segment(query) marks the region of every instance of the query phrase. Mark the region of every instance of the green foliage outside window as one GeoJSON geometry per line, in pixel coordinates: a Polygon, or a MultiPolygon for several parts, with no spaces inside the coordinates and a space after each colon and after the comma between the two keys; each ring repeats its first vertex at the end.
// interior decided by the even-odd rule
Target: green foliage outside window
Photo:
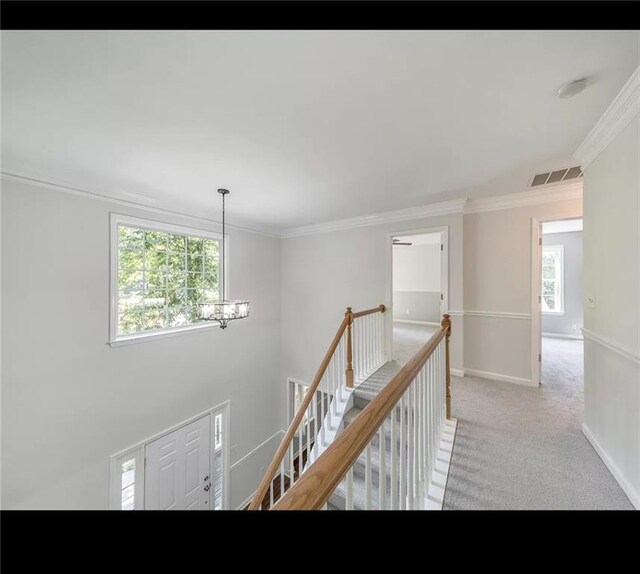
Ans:
{"type": "Polygon", "coordinates": [[[197,323],[198,302],[219,299],[218,271],[219,267],[219,244],[218,240],[141,229],[120,225],[118,229],[118,335],[124,335],[197,323]]]}

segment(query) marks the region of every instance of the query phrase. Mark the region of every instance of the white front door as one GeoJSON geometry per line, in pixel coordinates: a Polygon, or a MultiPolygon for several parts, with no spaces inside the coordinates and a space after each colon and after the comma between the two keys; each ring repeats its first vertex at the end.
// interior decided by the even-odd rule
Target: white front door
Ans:
{"type": "Polygon", "coordinates": [[[145,478],[145,509],[156,510],[208,510],[211,503],[210,457],[211,447],[211,416],[208,415],[146,445],[145,452],[146,461],[145,478]]]}

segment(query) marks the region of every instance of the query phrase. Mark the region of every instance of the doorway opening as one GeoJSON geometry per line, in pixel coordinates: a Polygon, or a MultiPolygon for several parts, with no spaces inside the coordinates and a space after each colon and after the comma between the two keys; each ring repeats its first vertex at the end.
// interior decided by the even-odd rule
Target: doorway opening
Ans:
{"type": "Polygon", "coordinates": [[[391,357],[401,365],[405,364],[439,328],[443,313],[448,309],[448,228],[444,227],[392,234],[389,235],[389,246],[391,253],[391,261],[389,277],[390,284],[389,289],[392,303],[389,318],[392,322],[392,339],[390,343],[391,357]]]}
{"type": "Polygon", "coordinates": [[[571,396],[582,397],[583,393],[583,307],[582,278],[583,243],[582,218],[541,221],[539,225],[539,249],[540,263],[538,275],[539,287],[539,324],[540,328],[539,351],[539,381],[540,385],[571,396]]]}

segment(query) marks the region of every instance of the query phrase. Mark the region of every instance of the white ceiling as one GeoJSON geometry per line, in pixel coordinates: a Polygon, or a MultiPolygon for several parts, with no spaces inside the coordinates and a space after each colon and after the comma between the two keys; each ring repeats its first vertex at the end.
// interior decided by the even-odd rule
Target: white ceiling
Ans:
{"type": "Polygon", "coordinates": [[[543,234],[561,233],[579,231],[583,230],[583,219],[572,219],[568,220],[561,220],[542,223],[543,234]]]}
{"type": "Polygon", "coordinates": [[[2,31],[2,170],[103,194],[127,197],[209,217],[219,217],[218,187],[230,188],[229,221],[278,229],[422,205],[451,195],[490,194],[493,181],[504,183],[495,192],[523,191],[535,170],[568,165],[575,150],[638,64],[639,38],[638,32],[564,31],[473,32],[469,31],[132,31],[2,31]],[[560,100],[554,94],[563,83],[587,75],[590,87],[572,99],[560,100]]]}

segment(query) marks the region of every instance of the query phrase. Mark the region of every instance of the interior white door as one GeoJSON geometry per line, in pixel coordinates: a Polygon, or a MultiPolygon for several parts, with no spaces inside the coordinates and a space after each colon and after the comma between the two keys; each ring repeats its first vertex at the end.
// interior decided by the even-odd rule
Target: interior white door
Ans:
{"type": "Polygon", "coordinates": [[[145,482],[145,509],[156,510],[209,510],[211,495],[210,464],[210,454],[211,450],[210,437],[211,416],[208,415],[196,421],[158,439],[146,446],[145,453],[146,459],[145,482]]]}

